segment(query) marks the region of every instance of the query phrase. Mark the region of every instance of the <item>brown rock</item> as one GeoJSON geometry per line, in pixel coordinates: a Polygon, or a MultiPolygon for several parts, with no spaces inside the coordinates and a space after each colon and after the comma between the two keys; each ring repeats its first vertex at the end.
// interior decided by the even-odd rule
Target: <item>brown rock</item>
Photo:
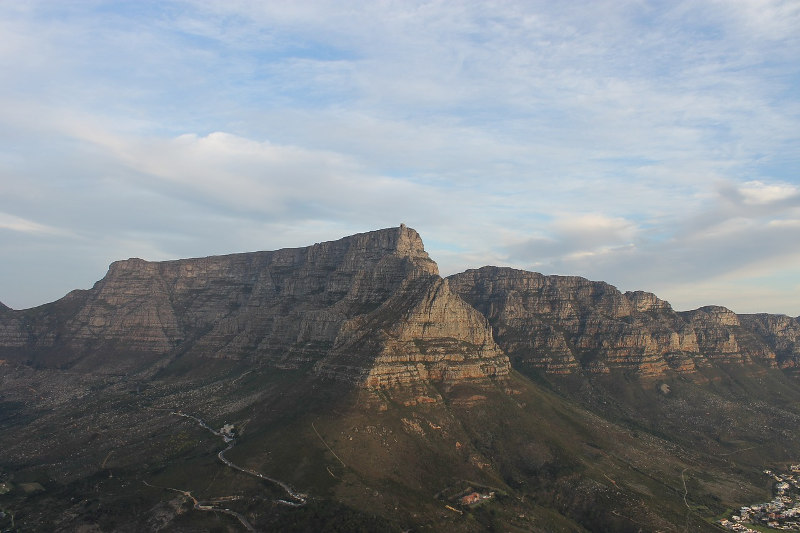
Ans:
{"type": "Polygon", "coordinates": [[[310,247],[161,262],[132,259],[112,263],[106,276],[89,291],[79,291],[49,305],[24,313],[0,309],[0,351],[17,349],[45,364],[69,365],[77,364],[97,370],[133,368],[179,354],[185,358],[228,358],[292,369],[309,363],[321,375],[377,387],[406,385],[433,380],[447,383],[507,375],[510,363],[493,341],[486,319],[452,292],[427,254],[417,232],[404,226],[356,235],[310,247]]]}
{"type": "MultiPolygon", "coordinates": [[[[492,326],[497,342],[516,364],[539,369],[552,374],[574,373],[580,370],[591,373],[606,373],[614,369],[633,371],[644,377],[657,377],[669,371],[691,373],[716,363],[750,364],[755,363],[775,366],[775,354],[771,347],[776,344],[779,334],[788,354],[797,345],[791,320],[770,322],[765,319],[749,319],[748,324],[761,324],[760,334],[744,326],[736,314],[722,307],[710,306],[684,313],[675,313],[669,304],[650,293],[639,291],[621,293],[613,286],[576,277],[550,276],[507,268],[486,267],[450,276],[451,285],[455,291],[484,314],[492,326]],[[772,330],[785,332],[770,336],[772,330]]],[[[797,360],[788,355],[784,360],[797,360]]]]}
{"type": "Polygon", "coordinates": [[[741,325],[762,338],[773,348],[776,355],[776,362],[781,368],[790,369],[800,368],[800,317],[794,318],[783,315],[755,314],[751,315],[739,315],[741,325]]]}
{"type": "Polygon", "coordinates": [[[508,268],[486,267],[441,279],[417,232],[402,225],[301,248],[162,262],[133,259],[112,263],[106,276],[89,291],[74,291],[55,303],[19,312],[0,304],[0,357],[33,362],[40,365],[77,366],[96,371],[124,371],[167,363],[171,357],[236,359],[281,368],[309,367],[319,375],[378,388],[401,386],[433,398],[438,394],[419,384],[435,381],[446,384],[506,376],[510,370],[507,354],[519,365],[551,374],[606,373],[620,369],[653,378],[671,372],[690,374],[718,364],[759,365],[800,368],[800,323],[796,318],[774,315],[737,315],[724,307],[710,306],[687,312],[674,312],[669,303],[643,290],[622,293],[613,286],[573,276],[550,276],[508,268]]]}

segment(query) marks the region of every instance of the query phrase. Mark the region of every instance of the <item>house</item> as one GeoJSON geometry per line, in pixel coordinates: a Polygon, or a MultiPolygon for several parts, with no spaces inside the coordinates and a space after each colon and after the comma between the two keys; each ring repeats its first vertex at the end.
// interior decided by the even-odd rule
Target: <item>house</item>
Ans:
{"type": "Polygon", "coordinates": [[[481,496],[478,492],[473,492],[461,498],[461,505],[471,505],[476,503],[481,500],[481,496]]]}

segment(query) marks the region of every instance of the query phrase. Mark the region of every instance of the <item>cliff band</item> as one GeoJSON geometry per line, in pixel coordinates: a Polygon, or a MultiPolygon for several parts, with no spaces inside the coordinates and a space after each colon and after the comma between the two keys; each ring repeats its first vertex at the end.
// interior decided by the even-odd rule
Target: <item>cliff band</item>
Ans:
{"type": "Polygon", "coordinates": [[[448,277],[452,289],[487,317],[493,328],[495,339],[515,364],[531,367],[552,374],[569,374],[578,372],[607,373],[612,369],[625,369],[646,377],[659,377],[670,371],[685,374],[718,364],[757,365],[795,369],[800,359],[800,322],[794,318],[776,315],[737,315],[724,307],[710,306],[687,312],[675,312],[669,304],[650,293],[639,291],[623,293],[607,283],[569,276],[550,276],[508,268],[486,267],[448,277]]]}
{"type": "Polygon", "coordinates": [[[281,368],[309,367],[312,372],[376,388],[426,381],[449,382],[503,376],[509,372],[509,359],[495,346],[487,320],[453,293],[426,252],[417,232],[403,225],[300,248],[161,262],[132,259],[112,263],[106,276],[88,291],[74,291],[59,301],[22,312],[0,307],[0,355],[27,359],[39,365],[90,369],[94,371],[123,372],[175,358],[216,358],[245,360],[281,368]]]}

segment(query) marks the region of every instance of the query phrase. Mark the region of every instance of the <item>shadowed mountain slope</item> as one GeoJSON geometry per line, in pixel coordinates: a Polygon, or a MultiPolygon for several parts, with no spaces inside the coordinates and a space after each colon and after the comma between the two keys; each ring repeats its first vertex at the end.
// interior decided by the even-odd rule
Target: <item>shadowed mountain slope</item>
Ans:
{"type": "Polygon", "coordinates": [[[797,379],[800,325],[795,318],[773,315],[738,315],[715,305],[683,313],[648,292],[621,292],[606,283],[488,266],[442,279],[415,231],[402,225],[301,248],[162,262],[133,259],[114,263],[96,285],[35,309],[0,309],[0,531],[516,531],[718,531],[713,521],[734,509],[771,498],[771,481],[761,471],[800,463],[800,386],[797,379]]]}

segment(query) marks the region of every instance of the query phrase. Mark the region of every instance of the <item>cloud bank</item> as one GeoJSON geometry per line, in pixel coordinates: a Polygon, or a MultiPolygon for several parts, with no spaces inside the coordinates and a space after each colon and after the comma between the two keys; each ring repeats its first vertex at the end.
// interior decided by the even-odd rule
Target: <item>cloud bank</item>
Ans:
{"type": "Polygon", "coordinates": [[[625,290],[652,290],[681,310],[715,302],[741,312],[767,311],[800,315],[800,153],[800,35],[800,6],[794,1],[747,2],[458,2],[310,2],[294,3],[174,1],[133,3],[36,1],[0,4],[0,66],[6,74],[0,93],[0,300],[16,309],[38,305],[99,279],[110,261],[135,255],[152,260],[304,245],[404,222],[418,230],[444,274],[491,263],[606,280],[625,290]]]}

